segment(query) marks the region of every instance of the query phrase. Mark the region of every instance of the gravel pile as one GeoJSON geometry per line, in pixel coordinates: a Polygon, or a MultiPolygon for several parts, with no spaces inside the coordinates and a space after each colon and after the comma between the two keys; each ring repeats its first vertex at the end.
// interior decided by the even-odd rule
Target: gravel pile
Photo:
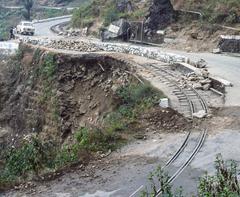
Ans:
{"type": "Polygon", "coordinates": [[[212,86],[212,81],[209,77],[209,73],[207,69],[205,68],[203,69],[201,69],[201,75],[198,75],[193,72],[191,73],[189,73],[181,78],[179,81],[179,82],[181,85],[181,87],[187,87],[187,85],[191,85],[194,89],[204,90],[205,91],[209,90],[212,86]]]}
{"type": "Polygon", "coordinates": [[[72,50],[84,52],[94,52],[102,50],[94,44],[89,42],[80,41],[72,40],[53,40],[53,41],[47,44],[46,47],[58,49],[72,50]]]}

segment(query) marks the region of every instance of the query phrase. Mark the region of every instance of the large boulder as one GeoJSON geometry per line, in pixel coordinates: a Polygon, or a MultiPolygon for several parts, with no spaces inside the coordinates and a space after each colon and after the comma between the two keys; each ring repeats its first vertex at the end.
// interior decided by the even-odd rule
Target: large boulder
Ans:
{"type": "Polygon", "coordinates": [[[145,26],[145,32],[146,34],[150,34],[159,30],[165,29],[172,21],[174,13],[174,10],[170,0],[153,0],[153,4],[152,5],[149,9],[149,12],[147,16],[146,15],[145,26]]]}
{"type": "Polygon", "coordinates": [[[133,11],[133,7],[131,1],[129,0],[119,0],[116,4],[117,10],[120,12],[131,12],[133,11]]]}
{"type": "Polygon", "coordinates": [[[101,33],[101,37],[103,41],[105,40],[109,40],[118,39],[127,40],[130,36],[130,28],[131,26],[129,22],[125,19],[122,18],[118,20],[111,23],[107,30],[106,30],[101,33]]]}

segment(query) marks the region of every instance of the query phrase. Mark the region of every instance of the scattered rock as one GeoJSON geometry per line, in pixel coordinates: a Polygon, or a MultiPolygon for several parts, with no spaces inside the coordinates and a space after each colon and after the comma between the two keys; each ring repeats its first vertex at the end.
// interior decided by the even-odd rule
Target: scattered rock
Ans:
{"type": "Polygon", "coordinates": [[[211,80],[207,78],[208,79],[204,79],[199,81],[201,84],[202,85],[210,84],[211,82],[211,80]]]}
{"type": "Polygon", "coordinates": [[[191,38],[196,39],[198,39],[198,33],[196,32],[194,32],[190,34],[191,38]]]}
{"type": "Polygon", "coordinates": [[[199,83],[195,83],[193,86],[194,89],[198,90],[202,90],[203,88],[203,86],[199,83]]]}
{"type": "Polygon", "coordinates": [[[221,49],[219,48],[215,48],[217,49],[213,49],[213,53],[216,54],[220,54],[221,53],[221,49]]]}
{"type": "Polygon", "coordinates": [[[198,111],[200,112],[194,113],[193,112],[193,117],[199,118],[199,119],[203,118],[207,116],[207,113],[203,110],[198,111]]]}
{"type": "Polygon", "coordinates": [[[203,59],[199,60],[196,64],[196,67],[199,68],[205,68],[207,66],[207,62],[203,59]]]}
{"type": "Polygon", "coordinates": [[[204,85],[203,86],[203,90],[206,91],[210,89],[211,85],[209,83],[204,85]]]}

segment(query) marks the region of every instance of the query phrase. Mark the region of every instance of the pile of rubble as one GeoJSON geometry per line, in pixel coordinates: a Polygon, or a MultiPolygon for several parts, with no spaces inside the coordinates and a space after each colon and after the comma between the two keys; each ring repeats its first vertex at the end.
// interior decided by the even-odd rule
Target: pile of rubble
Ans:
{"type": "Polygon", "coordinates": [[[58,35],[63,36],[71,37],[78,36],[87,36],[88,28],[86,27],[87,28],[79,29],[72,29],[72,28],[68,30],[64,31],[62,31],[58,32],[58,35]]]}
{"type": "Polygon", "coordinates": [[[51,40],[53,41],[44,46],[51,48],[60,49],[68,50],[72,50],[84,52],[94,52],[102,50],[94,44],[89,42],[85,42],[80,40],[51,40]]]}
{"type": "Polygon", "coordinates": [[[181,87],[187,87],[187,85],[191,85],[194,89],[202,90],[206,91],[210,89],[212,85],[212,81],[209,77],[209,73],[207,69],[205,68],[203,69],[201,69],[201,74],[199,75],[193,72],[189,73],[182,77],[179,81],[181,85],[181,87]]]}

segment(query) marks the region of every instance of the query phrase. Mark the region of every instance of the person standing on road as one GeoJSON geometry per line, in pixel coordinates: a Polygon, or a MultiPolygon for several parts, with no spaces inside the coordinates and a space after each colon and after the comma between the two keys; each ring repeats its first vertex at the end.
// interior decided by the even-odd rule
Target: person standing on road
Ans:
{"type": "Polygon", "coordinates": [[[9,32],[10,36],[9,35],[10,40],[13,39],[15,39],[14,33],[14,29],[15,28],[11,27],[9,32]]]}

